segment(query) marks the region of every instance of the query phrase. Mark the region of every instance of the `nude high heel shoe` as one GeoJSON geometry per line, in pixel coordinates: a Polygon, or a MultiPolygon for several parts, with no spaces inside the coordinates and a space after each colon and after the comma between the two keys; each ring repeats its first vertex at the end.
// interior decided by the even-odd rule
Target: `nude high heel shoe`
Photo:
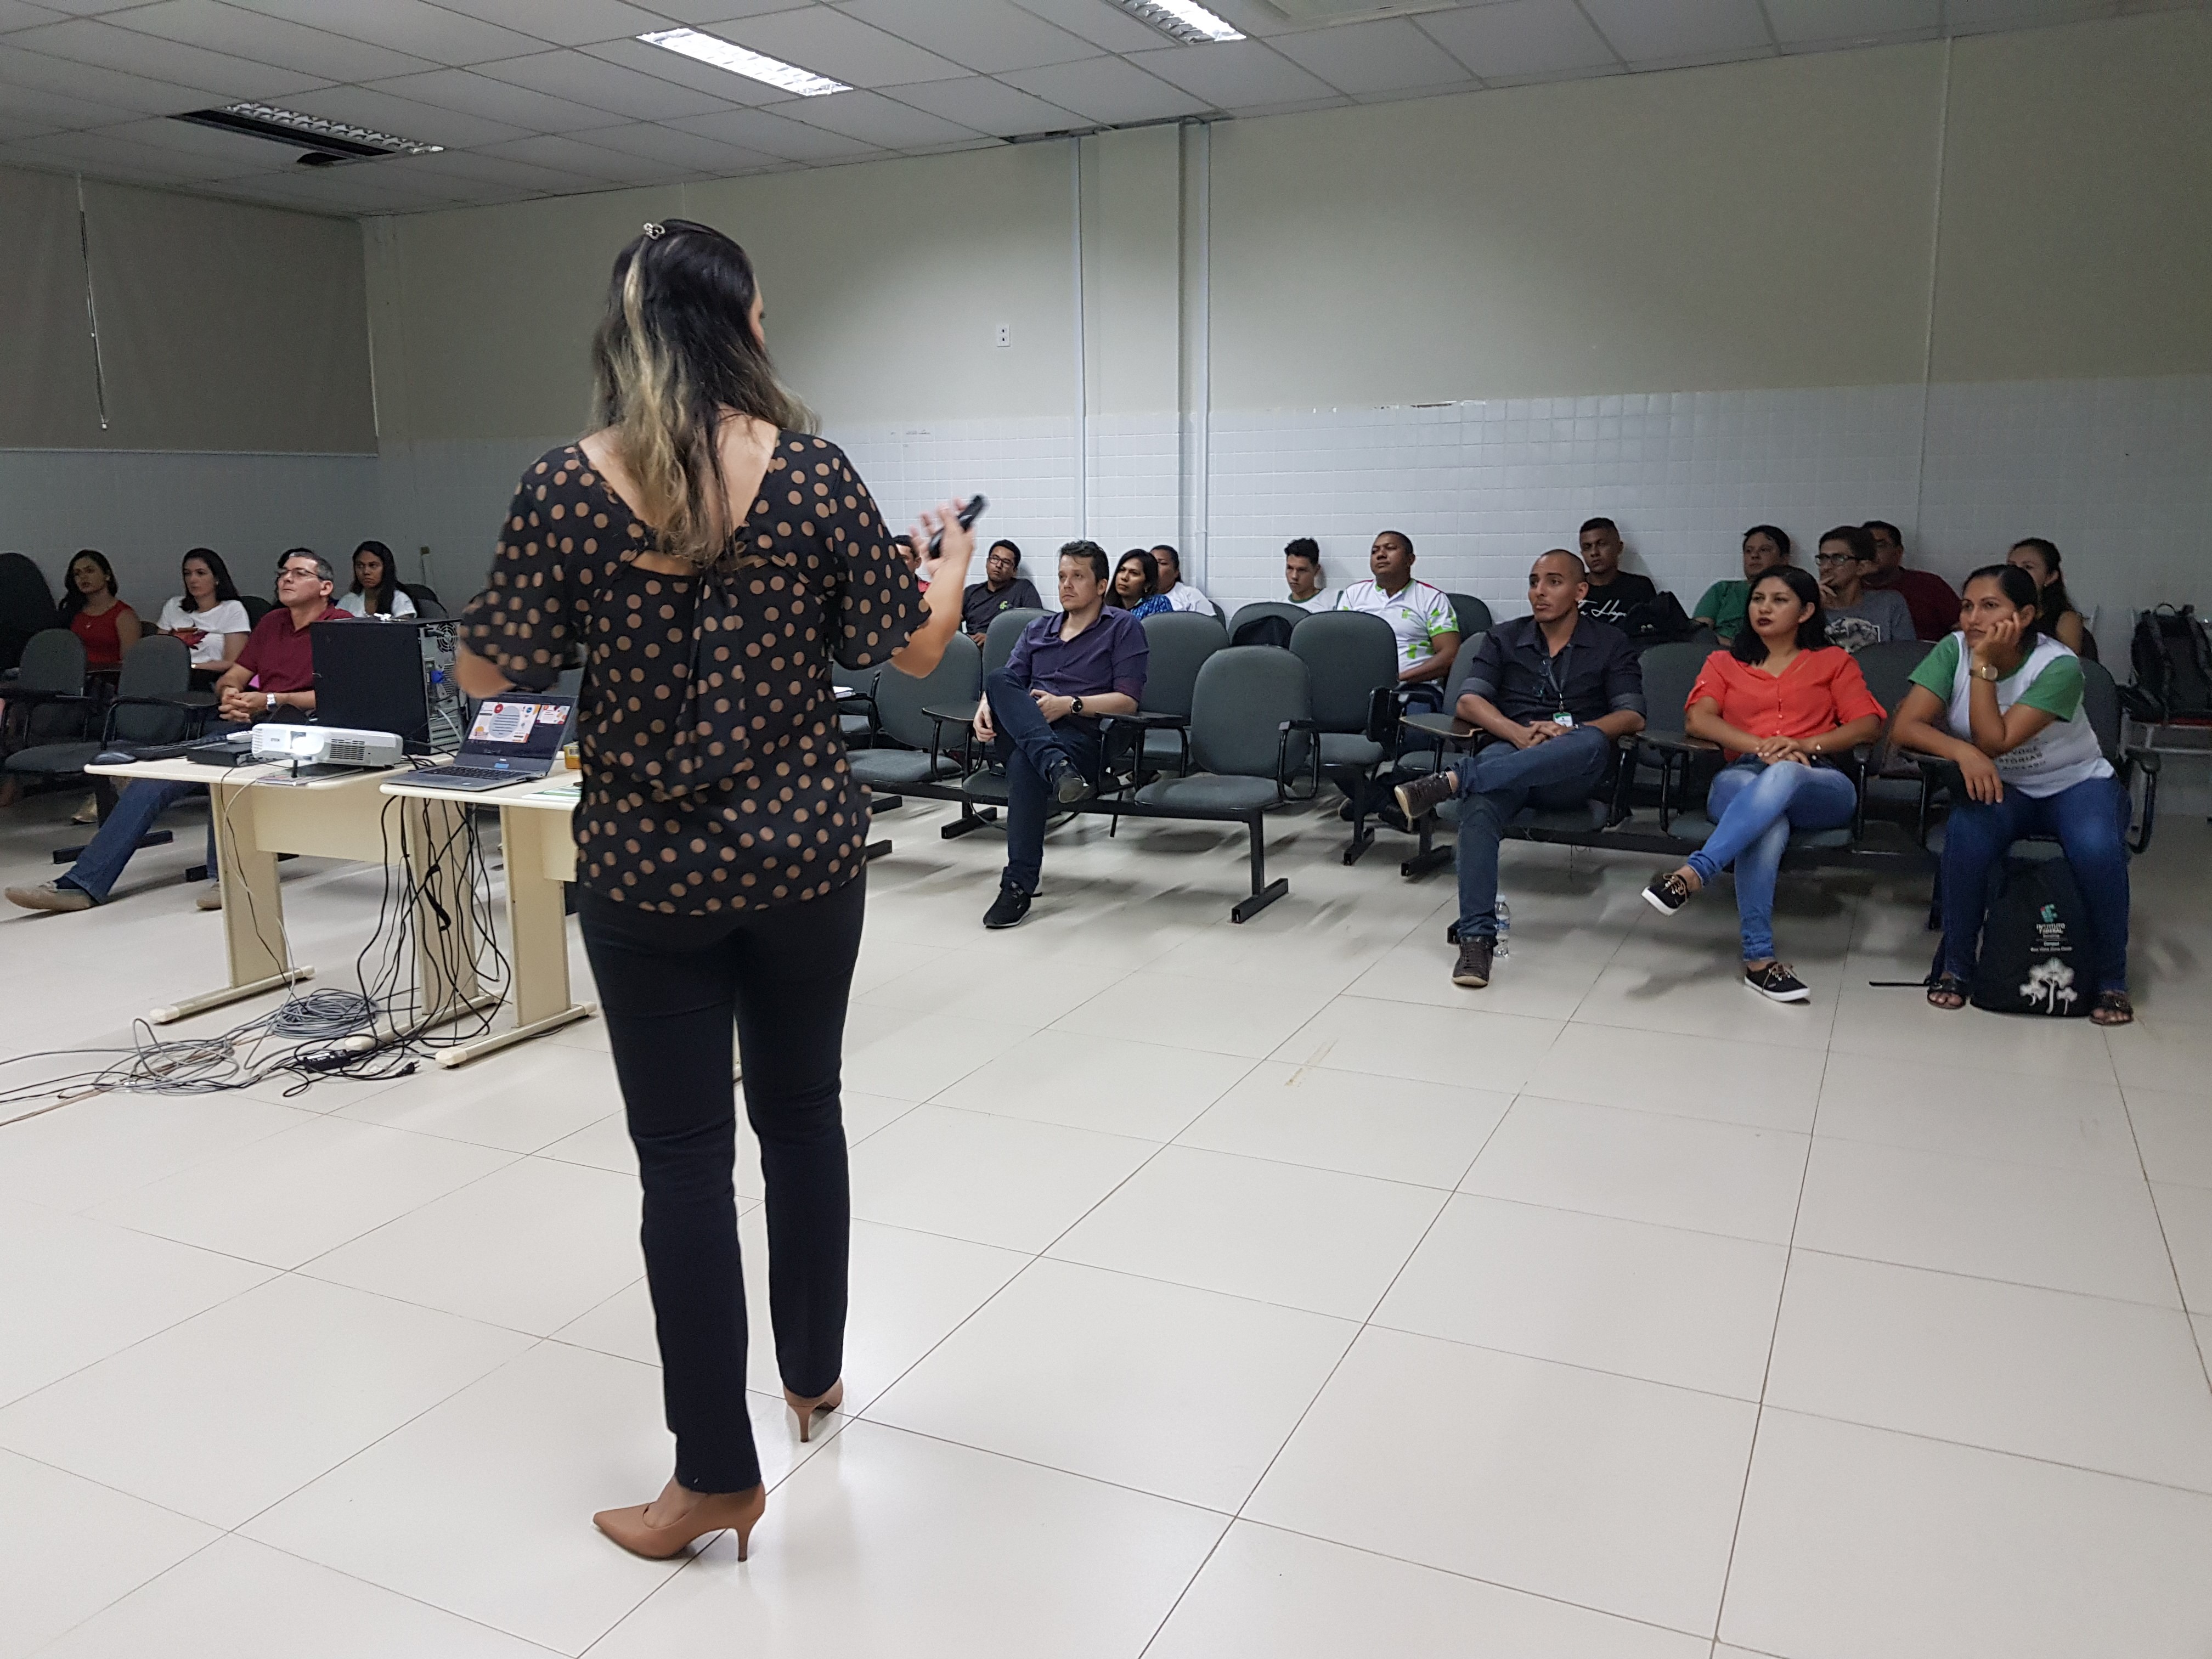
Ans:
{"type": "Polygon", "coordinates": [[[842,1403],[843,1388],[841,1378],[822,1395],[810,1398],[795,1395],[787,1389],[784,1390],[784,1396],[789,1407],[798,1418],[802,1443],[809,1442],[814,1417],[817,1413],[836,1412],[842,1403]]]}
{"type": "Polygon", "coordinates": [[[738,1561],[748,1559],[750,1534],[766,1509],[764,1484],[744,1492],[704,1495],[678,1522],[658,1528],[647,1523],[646,1514],[652,1505],[643,1504],[599,1512],[592,1516],[595,1526],[623,1548],[648,1559],[665,1559],[674,1557],[702,1536],[726,1529],[736,1534],[738,1561]]]}

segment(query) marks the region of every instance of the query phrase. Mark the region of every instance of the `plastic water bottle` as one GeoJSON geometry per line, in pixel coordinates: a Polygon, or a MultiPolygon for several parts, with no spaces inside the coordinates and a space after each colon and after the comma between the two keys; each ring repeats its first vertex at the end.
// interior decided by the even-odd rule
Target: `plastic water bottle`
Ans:
{"type": "Polygon", "coordinates": [[[1504,957],[1510,955],[1510,936],[1511,922],[1510,904],[1501,895],[1495,902],[1496,933],[1494,950],[1494,957],[1504,957]]]}

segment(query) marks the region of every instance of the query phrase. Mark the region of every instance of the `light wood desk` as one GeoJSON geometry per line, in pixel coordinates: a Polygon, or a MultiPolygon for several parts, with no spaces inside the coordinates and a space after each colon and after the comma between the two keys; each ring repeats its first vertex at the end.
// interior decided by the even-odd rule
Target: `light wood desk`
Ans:
{"type": "MultiPolygon", "coordinates": [[[[187,782],[210,789],[229,975],[229,984],[151,1011],[152,1022],[165,1024],[313,977],[314,968],[290,961],[277,874],[277,855],[290,854],[380,864],[446,843],[464,826],[462,804],[453,796],[406,800],[387,826],[383,785],[400,772],[384,769],[295,782],[283,763],[217,768],[177,758],[85,769],[122,783],[139,781],[187,782]]],[[[419,998],[426,1024],[445,1023],[498,1006],[499,998],[484,994],[473,967],[476,942],[456,861],[440,859],[431,869],[411,871],[419,998]],[[430,947],[440,933],[439,910],[464,934],[443,951],[430,947]]]]}
{"type": "Polygon", "coordinates": [[[574,1001],[569,979],[563,884],[574,881],[576,855],[571,825],[580,773],[557,771],[546,777],[489,791],[458,793],[409,784],[406,772],[379,774],[382,793],[414,802],[496,806],[501,820],[516,1024],[512,1028],[439,1051],[438,1063],[446,1068],[460,1065],[596,1014],[596,1006],[574,1001]]]}

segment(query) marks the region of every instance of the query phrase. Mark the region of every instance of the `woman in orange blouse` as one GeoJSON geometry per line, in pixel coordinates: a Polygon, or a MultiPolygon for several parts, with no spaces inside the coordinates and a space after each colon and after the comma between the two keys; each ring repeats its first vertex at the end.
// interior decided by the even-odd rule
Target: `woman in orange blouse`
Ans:
{"type": "Polygon", "coordinates": [[[1772,901],[1779,865],[1793,830],[1828,830],[1850,823],[1856,807],[1856,785],[1827,758],[1875,738],[1885,717],[1850,653],[1828,644],[1818,586],[1812,575],[1790,566],[1769,570],[1754,582],[1747,602],[1747,624],[1726,650],[1710,655],[1686,701],[1687,734],[1717,744],[1733,757],[1711,787],[1706,812],[1717,827],[1704,846],[1677,870],[1654,877],[1644,896],[1662,915],[1672,915],[1734,862],[1747,985],[1762,995],[1782,1003],[1809,1000],[1809,989],[1775,955],[1771,929],[1772,901]]]}

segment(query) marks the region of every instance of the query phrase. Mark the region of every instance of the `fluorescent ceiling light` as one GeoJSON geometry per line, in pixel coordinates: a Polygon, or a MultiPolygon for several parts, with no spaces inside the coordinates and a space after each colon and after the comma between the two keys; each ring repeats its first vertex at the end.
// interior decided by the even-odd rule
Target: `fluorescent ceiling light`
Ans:
{"type": "Polygon", "coordinates": [[[691,28],[682,27],[641,34],[635,39],[804,97],[821,96],[852,90],[848,85],[691,28]]]}
{"type": "Polygon", "coordinates": [[[442,153],[444,146],[397,137],[356,125],[253,102],[241,102],[225,106],[221,112],[265,128],[273,126],[343,147],[360,147],[360,151],[412,155],[442,153]]]}
{"type": "Polygon", "coordinates": [[[1240,40],[1247,38],[1226,21],[1193,0],[1116,0],[1123,9],[1183,44],[1198,44],[1240,40]]]}

